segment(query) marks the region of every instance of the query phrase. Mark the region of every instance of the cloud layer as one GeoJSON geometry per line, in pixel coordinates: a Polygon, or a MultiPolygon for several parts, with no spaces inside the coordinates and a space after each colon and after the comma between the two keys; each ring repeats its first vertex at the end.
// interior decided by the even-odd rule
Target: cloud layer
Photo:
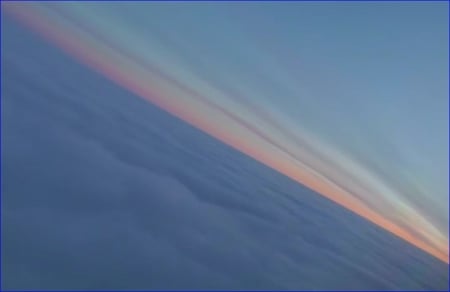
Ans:
{"type": "Polygon", "coordinates": [[[49,46],[9,20],[3,20],[2,61],[2,84],[2,284],[4,289],[425,289],[446,289],[448,281],[448,266],[416,248],[306,188],[160,110],[73,61],[54,47],[49,46]]]}
{"type": "Polygon", "coordinates": [[[125,6],[112,4],[107,6],[90,3],[36,3],[27,5],[8,3],[3,5],[6,11],[83,63],[116,83],[227,144],[304,185],[448,263],[448,77],[448,44],[441,41],[448,37],[447,17],[441,4],[413,5],[340,4],[314,5],[306,3],[279,4],[269,3],[262,5],[186,4],[175,6],[168,3],[138,3],[125,6]],[[211,19],[215,19],[214,26],[209,25],[211,19]]]}

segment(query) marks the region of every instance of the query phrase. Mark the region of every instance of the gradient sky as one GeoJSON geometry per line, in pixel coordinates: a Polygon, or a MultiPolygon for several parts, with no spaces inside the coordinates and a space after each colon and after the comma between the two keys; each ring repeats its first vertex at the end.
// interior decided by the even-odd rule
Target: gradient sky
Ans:
{"type": "Polygon", "coordinates": [[[379,225],[448,263],[448,28],[448,3],[418,2],[310,3],[304,2],[274,3],[202,3],[112,2],[107,4],[92,2],[46,2],[2,3],[2,8],[84,63],[122,86],[234,147],[379,225]]]}

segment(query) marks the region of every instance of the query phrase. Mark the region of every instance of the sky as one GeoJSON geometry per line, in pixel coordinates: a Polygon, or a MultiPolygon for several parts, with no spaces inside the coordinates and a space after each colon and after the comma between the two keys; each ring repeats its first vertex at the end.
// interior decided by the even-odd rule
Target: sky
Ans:
{"type": "Polygon", "coordinates": [[[150,289],[233,290],[410,290],[438,291],[448,289],[448,265],[312,190],[177,118],[88,67],[9,16],[2,15],[2,142],[2,290],[146,290],[150,289]]]}
{"type": "Polygon", "coordinates": [[[79,2],[2,2],[2,8],[74,57],[123,87],[224,142],[358,214],[448,263],[448,3],[418,2],[310,3],[306,2],[176,3],[139,2],[131,3],[112,2],[108,4],[79,2]]]}

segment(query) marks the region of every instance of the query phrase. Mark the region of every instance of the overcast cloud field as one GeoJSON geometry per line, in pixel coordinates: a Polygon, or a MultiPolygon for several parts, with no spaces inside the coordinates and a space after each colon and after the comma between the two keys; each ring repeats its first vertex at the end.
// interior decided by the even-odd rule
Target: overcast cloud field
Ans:
{"type": "Polygon", "coordinates": [[[128,92],[75,61],[10,20],[4,19],[2,23],[2,253],[2,290],[41,289],[315,289],[448,290],[448,266],[429,255],[295,182],[216,140],[128,92]]]}

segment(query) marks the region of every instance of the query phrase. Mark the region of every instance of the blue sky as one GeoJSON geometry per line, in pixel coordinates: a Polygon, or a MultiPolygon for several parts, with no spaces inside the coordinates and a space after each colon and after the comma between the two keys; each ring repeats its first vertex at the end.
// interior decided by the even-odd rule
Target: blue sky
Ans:
{"type": "Polygon", "coordinates": [[[73,2],[47,3],[1,3],[7,10],[77,58],[131,91],[249,155],[441,258],[448,254],[448,2],[418,2],[310,3],[304,2],[274,3],[166,3],[144,2],[127,4],[116,2],[110,4],[73,2]]]}

